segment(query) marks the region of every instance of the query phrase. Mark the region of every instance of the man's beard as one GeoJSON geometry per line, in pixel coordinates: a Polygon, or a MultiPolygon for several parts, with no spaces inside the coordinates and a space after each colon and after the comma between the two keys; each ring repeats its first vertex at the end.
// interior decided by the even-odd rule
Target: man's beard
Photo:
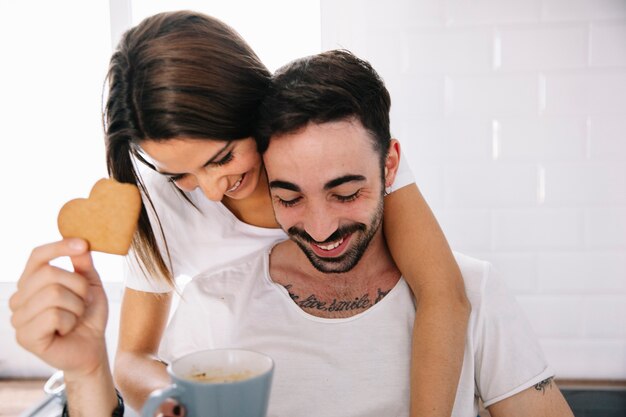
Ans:
{"type": "Polygon", "coordinates": [[[344,273],[349,271],[355,267],[362,257],[367,249],[369,244],[382,224],[383,212],[383,201],[382,195],[378,206],[370,222],[369,226],[362,223],[354,223],[340,227],[328,238],[323,242],[317,242],[305,231],[295,226],[288,229],[287,233],[290,237],[302,250],[314,268],[323,273],[344,273]],[[350,234],[353,234],[351,242],[347,243],[352,246],[346,250],[342,255],[332,258],[319,257],[306,243],[310,243],[322,245],[336,241],[350,234]]]}

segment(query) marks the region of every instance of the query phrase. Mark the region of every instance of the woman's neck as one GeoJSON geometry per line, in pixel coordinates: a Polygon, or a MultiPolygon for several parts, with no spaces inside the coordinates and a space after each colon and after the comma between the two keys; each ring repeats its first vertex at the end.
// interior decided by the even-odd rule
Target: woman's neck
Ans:
{"type": "Polygon", "coordinates": [[[279,226],[275,219],[270,197],[266,174],[262,167],[257,186],[251,195],[244,199],[238,200],[232,199],[226,196],[222,199],[222,203],[240,220],[245,223],[255,226],[269,228],[278,228],[279,226]]]}

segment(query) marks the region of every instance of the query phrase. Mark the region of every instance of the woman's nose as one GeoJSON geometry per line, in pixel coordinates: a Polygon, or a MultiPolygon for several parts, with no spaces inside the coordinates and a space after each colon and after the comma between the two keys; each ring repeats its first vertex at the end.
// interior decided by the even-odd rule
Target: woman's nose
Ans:
{"type": "Polygon", "coordinates": [[[228,183],[225,177],[218,177],[210,175],[205,174],[196,178],[198,185],[201,189],[206,198],[212,201],[220,201],[223,199],[228,183]]]}

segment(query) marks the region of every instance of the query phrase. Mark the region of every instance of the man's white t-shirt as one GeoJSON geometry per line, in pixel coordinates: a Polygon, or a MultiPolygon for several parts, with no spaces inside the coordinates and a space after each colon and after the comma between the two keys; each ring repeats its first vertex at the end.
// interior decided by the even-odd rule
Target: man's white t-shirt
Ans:
{"type": "MultiPolygon", "coordinates": [[[[250,225],[241,221],[221,203],[208,200],[199,188],[186,194],[196,207],[194,207],[182,197],[175,185],[164,176],[149,169],[143,168],[142,173],[143,180],[161,223],[171,257],[173,277],[177,278],[181,276],[193,277],[201,272],[215,270],[249,254],[266,247],[276,241],[287,239],[286,234],[279,228],[270,229],[250,225]]],[[[165,283],[144,275],[133,253],[126,257],[124,272],[125,287],[140,291],[164,293],[173,290],[165,283]]],[[[402,158],[394,184],[391,188],[392,192],[414,182],[413,175],[405,159],[402,158]]],[[[148,209],[152,226],[163,257],[167,263],[167,258],[158,225],[152,212],[148,209]]],[[[145,207],[151,207],[148,202],[145,207]]]]}
{"type": "MultiPolygon", "coordinates": [[[[321,318],[308,314],[295,304],[284,287],[273,282],[269,274],[269,249],[266,248],[218,271],[197,276],[185,288],[180,303],[167,328],[158,353],[167,362],[189,353],[204,349],[233,347],[249,349],[269,354],[276,364],[268,415],[272,417],[296,416],[353,417],[408,416],[410,392],[409,382],[412,329],[415,315],[415,304],[411,291],[403,279],[378,303],[364,312],[348,318],[334,319],[321,318]]],[[[521,309],[487,263],[456,253],[456,258],[462,273],[472,310],[469,320],[463,365],[453,413],[454,417],[476,417],[479,397],[487,406],[513,395],[553,375],[521,309]]]]}

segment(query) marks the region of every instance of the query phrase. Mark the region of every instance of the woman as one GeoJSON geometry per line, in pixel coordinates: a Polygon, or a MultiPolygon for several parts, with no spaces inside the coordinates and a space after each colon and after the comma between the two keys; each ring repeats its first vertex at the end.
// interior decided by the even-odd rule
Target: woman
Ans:
{"type": "MultiPolygon", "coordinates": [[[[114,369],[115,379],[127,403],[139,410],[150,392],[170,383],[163,363],[157,358],[157,350],[168,318],[176,276],[191,276],[234,260],[285,236],[274,220],[262,161],[253,138],[258,107],[269,84],[270,74],[247,44],[230,27],[211,17],[189,12],[174,12],[156,15],[145,20],[125,34],[111,60],[108,77],[109,89],[105,115],[108,173],[118,181],[137,184],[143,192],[144,203],[126,276],[126,286],[122,306],[119,343],[114,369]],[[151,169],[143,170],[134,163],[138,159],[151,169]]],[[[460,273],[441,230],[410,176],[406,173],[403,181],[385,199],[385,234],[394,259],[419,301],[416,316],[413,354],[411,415],[450,416],[460,372],[469,309],[460,273]]]]}

